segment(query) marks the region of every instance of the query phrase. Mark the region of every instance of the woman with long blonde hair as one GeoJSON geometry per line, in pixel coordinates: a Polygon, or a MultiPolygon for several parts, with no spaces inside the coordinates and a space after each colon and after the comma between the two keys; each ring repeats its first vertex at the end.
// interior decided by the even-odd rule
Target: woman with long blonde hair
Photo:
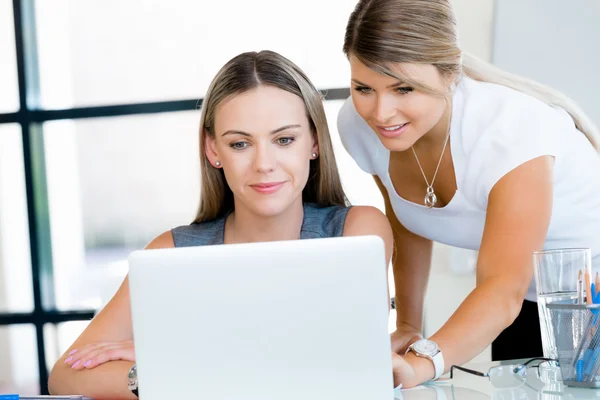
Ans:
{"type": "MultiPolygon", "coordinates": [[[[342,236],[379,235],[385,243],[387,261],[392,255],[392,231],[383,213],[372,207],[348,207],[336,165],[321,96],[301,70],[286,58],[274,52],[242,53],[228,62],[214,78],[203,101],[200,127],[201,189],[198,213],[193,224],[175,228],[160,235],[148,245],[147,249],[318,238],[342,236]]],[[[138,395],[128,281],[127,277],[116,294],[54,366],[49,381],[49,389],[54,394],[78,393],[93,398],[134,398],[138,395]]]]}
{"type": "Polygon", "coordinates": [[[393,269],[396,288],[397,328],[392,337],[396,367],[396,382],[408,387],[439,377],[453,365],[467,362],[491,344],[493,360],[542,356],[542,349],[533,273],[532,252],[547,248],[590,247],[597,266],[600,261],[600,159],[597,154],[600,138],[597,128],[571,100],[551,88],[505,72],[462,52],[458,45],[455,17],[449,0],[360,0],[348,21],[343,50],[349,59],[351,71],[351,96],[338,114],[338,127],[344,146],[363,170],[373,175],[386,202],[386,213],[394,231],[395,247],[393,269]],[[421,338],[424,296],[429,274],[433,241],[479,251],[476,269],[477,285],[441,329],[428,339],[421,338]]]}

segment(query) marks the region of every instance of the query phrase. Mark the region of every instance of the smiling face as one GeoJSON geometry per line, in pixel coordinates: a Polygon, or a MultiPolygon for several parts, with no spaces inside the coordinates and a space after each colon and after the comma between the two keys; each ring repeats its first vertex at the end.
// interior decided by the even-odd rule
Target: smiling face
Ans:
{"type": "Polygon", "coordinates": [[[270,86],[260,86],[249,91],[236,95],[220,104],[216,110],[214,127],[215,137],[206,136],[206,154],[211,164],[217,168],[217,160],[223,169],[227,183],[234,196],[235,207],[238,211],[242,207],[254,214],[265,216],[274,216],[281,213],[297,202],[302,202],[302,192],[308,181],[312,153],[318,154],[318,146],[310,127],[304,102],[300,97],[281,89],[270,86]]]}
{"type": "MultiPolygon", "coordinates": [[[[384,146],[391,151],[402,151],[406,150],[440,123],[447,106],[445,98],[436,96],[422,92],[392,77],[381,74],[369,68],[354,56],[350,54],[352,96],[353,102],[358,113],[368,124],[378,136],[384,146]]],[[[432,64],[401,64],[401,71],[414,81],[420,82],[440,93],[448,92],[449,83],[432,64]]]]}

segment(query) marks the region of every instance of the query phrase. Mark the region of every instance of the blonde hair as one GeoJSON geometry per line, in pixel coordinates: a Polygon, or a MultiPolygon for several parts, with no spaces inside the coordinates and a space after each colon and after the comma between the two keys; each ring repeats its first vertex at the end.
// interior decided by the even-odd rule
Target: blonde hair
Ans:
{"type": "Polygon", "coordinates": [[[233,58],[221,68],[211,83],[203,100],[199,134],[201,167],[201,185],[200,202],[195,222],[204,222],[223,216],[234,209],[233,193],[227,184],[223,171],[212,166],[207,158],[205,150],[206,134],[213,139],[215,135],[214,126],[217,109],[220,104],[234,96],[264,85],[275,87],[296,95],[304,101],[311,131],[315,135],[319,148],[319,158],[310,161],[310,169],[308,181],[303,191],[303,201],[317,204],[321,206],[346,205],[346,198],[341,183],[333,150],[321,94],[298,67],[286,58],[272,51],[243,53],[233,58]]]}
{"type": "Polygon", "coordinates": [[[446,96],[421,82],[413,80],[406,76],[399,77],[397,63],[433,64],[441,73],[459,78],[463,74],[475,80],[503,85],[532,96],[552,106],[560,107],[569,113],[578,129],[584,134],[596,149],[600,152],[600,133],[597,127],[572,100],[557,90],[525,78],[506,72],[476,57],[461,51],[458,46],[455,15],[449,0],[360,0],[349,18],[346,30],[343,51],[348,56],[353,55],[370,68],[383,74],[400,79],[424,92],[439,96],[446,96]]]}

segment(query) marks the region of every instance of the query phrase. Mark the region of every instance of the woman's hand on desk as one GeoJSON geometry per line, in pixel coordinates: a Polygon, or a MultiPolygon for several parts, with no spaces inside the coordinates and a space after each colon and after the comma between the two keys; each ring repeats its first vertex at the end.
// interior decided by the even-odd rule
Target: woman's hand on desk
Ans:
{"type": "Polygon", "coordinates": [[[435,372],[434,366],[431,360],[417,356],[411,352],[403,356],[393,353],[392,354],[392,361],[394,385],[395,388],[400,384],[402,384],[402,388],[411,388],[428,381],[434,378],[435,372]]]}
{"type": "Polygon", "coordinates": [[[401,384],[403,388],[408,388],[416,386],[418,383],[416,373],[413,367],[401,356],[395,353],[392,353],[392,362],[393,372],[394,388],[401,384]]]}
{"type": "Polygon", "coordinates": [[[391,341],[392,351],[399,354],[405,354],[409,346],[413,343],[423,338],[419,331],[409,326],[398,327],[391,335],[391,341]]]}
{"type": "Polygon", "coordinates": [[[135,362],[134,344],[133,341],[120,341],[118,342],[102,342],[89,344],[77,349],[73,349],[65,360],[65,363],[69,365],[75,370],[90,369],[107,362],[119,360],[135,362]]]}

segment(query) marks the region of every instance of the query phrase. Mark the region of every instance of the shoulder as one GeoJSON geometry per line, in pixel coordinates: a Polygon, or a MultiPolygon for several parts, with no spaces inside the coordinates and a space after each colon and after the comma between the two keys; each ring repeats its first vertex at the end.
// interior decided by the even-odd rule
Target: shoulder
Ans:
{"type": "Polygon", "coordinates": [[[334,206],[320,206],[316,204],[308,203],[304,203],[304,221],[302,229],[305,237],[336,237],[341,236],[345,225],[347,215],[350,209],[349,207],[336,205],[334,206]]]}
{"type": "Polygon", "coordinates": [[[222,244],[223,242],[224,227],[225,217],[221,217],[214,220],[197,223],[195,222],[191,224],[177,227],[171,230],[174,242],[174,247],[182,247],[208,245],[222,244]]]}
{"type": "Polygon", "coordinates": [[[493,140],[499,143],[503,140],[520,141],[518,140],[538,139],[542,133],[545,140],[554,140],[549,134],[567,129],[574,129],[575,125],[571,117],[563,110],[549,105],[533,96],[499,84],[480,82],[465,77],[463,108],[456,117],[461,118],[461,129],[462,143],[466,151],[474,149],[481,140],[493,140]]]}
{"type": "Polygon", "coordinates": [[[148,249],[152,249],[171,248],[175,247],[172,231],[166,231],[152,240],[145,248],[148,249]]]}
{"type": "Polygon", "coordinates": [[[465,91],[464,106],[460,111],[460,142],[464,159],[464,175],[462,186],[464,193],[475,201],[480,208],[486,208],[489,194],[497,182],[510,172],[530,161],[543,156],[560,157],[563,152],[563,143],[569,130],[576,130],[574,122],[565,111],[551,106],[529,95],[501,85],[468,80],[465,91]]]}
{"type": "Polygon", "coordinates": [[[388,220],[384,213],[375,207],[369,206],[354,206],[348,211],[344,232],[344,236],[369,235],[374,234],[386,236],[388,232],[391,237],[391,228],[388,220]]]}
{"type": "Polygon", "coordinates": [[[366,122],[358,113],[355,108],[351,96],[344,103],[338,114],[337,121],[337,126],[340,139],[345,149],[352,157],[362,170],[371,174],[376,174],[376,166],[377,154],[379,147],[383,147],[379,141],[375,134],[366,122]]]}
{"type": "Polygon", "coordinates": [[[386,250],[386,259],[389,260],[392,252],[394,239],[391,226],[387,217],[378,208],[370,206],[354,206],[349,211],[347,216],[343,236],[364,236],[373,235],[378,236],[384,241],[386,250]]]}

